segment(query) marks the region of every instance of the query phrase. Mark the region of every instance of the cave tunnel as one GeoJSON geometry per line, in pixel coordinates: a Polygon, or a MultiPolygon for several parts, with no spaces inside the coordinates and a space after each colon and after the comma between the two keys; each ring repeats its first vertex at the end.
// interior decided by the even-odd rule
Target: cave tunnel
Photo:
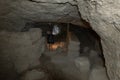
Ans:
{"type": "Polygon", "coordinates": [[[109,5],[109,3],[104,0],[103,2],[88,0],[5,0],[1,0],[0,3],[0,80],[120,80],[119,75],[120,77],[119,70],[119,55],[120,45],[119,24],[118,11],[116,7],[115,8],[117,16],[113,14],[115,12],[110,12],[104,5],[109,5]],[[49,40],[52,41],[53,42],[49,42],[49,40]],[[101,7],[102,3],[103,7],[101,7]],[[52,36],[52,40],[51,37],[48,36],[52,36]]]}
{"type": "Polygon", "coordinates": [[[34,22],[30,23],[26,23],[25,27],[22,28],[21,31],[17,32],[1,32],[4,34],[3,36],[10,34],[9,44],[8,49],[10,45],[11,46],[16,47],[12,52],[13,52],[9,57],[8,56],[6,61],[6,58],[1,58],[3,61],[1,69],[4,71],[8,65],[9,62],[11,68],[7,68],[8,72],[7,71],[3,73],[2,72],[3,76],[2,75],[1,79],[14,79],[19,80],[17,79],[24,80],[33,80],[37,79],[42,80],[74,80],[72,79],[79,80],[88,80],[93,78],[94,77],[90,77],[96,73],[92,73],[92,70],[97,70],[99,74],[100,75],[104,75],[99,73],[100,72],[104,73],[106,72],[105,67],[105,63],[101,45],[100,38],[96,32],[91,28],[87,28],[72,24],[68,23],[62,23],[48,22],[50,23],[44,22],[34,22]],[[54,44],[53,42],[51,46],[48,46],[47,39],[47,31],[53,31],[55,25],[56,26],[57,26],[60,32],[56,35],[54,35],[54,44]],[[10,73],[14,73],[12,71],[13,69],[15,74],[10,74],[10,73]],[[16,53],[17,52],[16,58],[14,52],[15,53],[16,53]],[[12,59],[14,60],[16,59],[16,61],[12,61],[12,59]],[[4,77],[7,75],[9,77],[4,77]]]}

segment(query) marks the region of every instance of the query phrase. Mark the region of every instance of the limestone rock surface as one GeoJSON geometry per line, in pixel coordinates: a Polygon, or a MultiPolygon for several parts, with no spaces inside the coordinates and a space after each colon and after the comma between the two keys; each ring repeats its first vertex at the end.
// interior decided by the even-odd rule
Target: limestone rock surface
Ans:
{"type": "Polygon", "coordinates": [[[120,59],[120,9],[119,11],[120,7],[120,1],[118,0],[77,0],[78,2],[79,11],[80,11],[82,18],[89,22],[92,27],[98,34],[101,38],[102,45],[103,49],[103,53],[105,58],[105,64],[107,68],[107,72],[109,76],[110,80],[120,80],[120,66],[119,68],[120,62],[119,63],[120,59]]]}
{"type": "MultiPolygon", "coordinates": [[[[67,22],[77,24],[82,24],[79,12],[81,13],[81,17],[85,20],[89,22],[93,29],[98,33],[101,38],[102,46],[105,59],[105,64],[107,68],[107,72],[109,76],[110,80],[120,80],[120,50],[120,9],[120,0],[0,0],[0,30],[4,29],[6,30],[15,31],[19,31],[24,27],[27,22],[37,22],[35,21],[44,22],[67,22]],[[79,7],[79,11],[78,9],[79,7]]],[[[1,46],[7,46],[8,51],[3,51],[3,48],[5,49],[6,47],[2,47],[1,53],[8,53],[11,51],[17,51],[13,49],[17,47],[16,46],[11,48],[11,42],[13,46],[14,44],[16,44],[7,38],[11,38],[14,36],[7,35],[7,37],[4,36],[0,37],[0,39],[5,38],[7,39],[5,41],[4,39],[0,45],[1,46]],[[4,44],[4,43],[8,43],[10,44],[9,46],[4,44]]],[[[14,33],[11,34],[18,38],[19,38],[23,40],[24,36],[28,34],[23,34],[23,36],[22,37],[20,33],[18,37],[18,35],[14,33]]],[[[29,41],[26,43],[25,41],[26,45],[28,43],[29,45],[29,41]]],[[[26,41],[28,37],[25,37],[26,41]]],[[[9,55],[5,55],[6,58],[9,55]]],[[[12,33],[8,33],[6,34],[10,34],[12,33]]],[[[5,33],[0,33],[3,34],[5,33]]]]}
{"type": "Polygon", "coordinates": [[[27,22],[63,22],[67,23],[67,22],[79,25],[83,25],[83,23],[81,23],[81,20],[77,6],[76,1],[72,0],[5,0],[7,1],[1,0],[0,3],[0,29],[7,29],[12,31],[14,30],[19,31],[24,27],[27,22]]]}

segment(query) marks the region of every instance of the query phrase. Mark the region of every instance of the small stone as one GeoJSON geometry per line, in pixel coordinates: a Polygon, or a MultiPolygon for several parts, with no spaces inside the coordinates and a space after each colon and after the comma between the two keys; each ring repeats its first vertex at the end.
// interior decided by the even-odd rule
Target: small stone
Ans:
{"type": "Polygon", "coordinates": [[[45,76],[44,72],[40,72],[36,70],[31,70],[33,71],[28,71],[22,79],[23,80],[38,80],[44,78],[45,76]]]}
{"type": "Polygon", "coordinates": [[[75,62],[75,63],[77,67],[81,73],[80,78],[81,76],[81,80],[88,80],[90,69],[90,63],[88,58],[86,57],[80,57],[76,59],[75,62]]]}
{"type": "Polygon", "coordinates": [[[103,67],[98,66],[98,67],[92,69],[92,70],[90,74],[89,80],[108,80],[107,74],[105,68],[103,67]]]}

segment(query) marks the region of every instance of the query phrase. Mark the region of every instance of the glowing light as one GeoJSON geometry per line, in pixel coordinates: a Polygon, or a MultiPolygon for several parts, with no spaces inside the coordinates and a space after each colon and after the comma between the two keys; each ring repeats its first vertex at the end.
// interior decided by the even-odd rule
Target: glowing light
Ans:
{"type": "Polygon", "coordinates": [[[50,46],[51,51],[52,50],[56,50],[58,48],[63,48],[65,44],[64,42],[57,42],[53,44],[50,46]]]}

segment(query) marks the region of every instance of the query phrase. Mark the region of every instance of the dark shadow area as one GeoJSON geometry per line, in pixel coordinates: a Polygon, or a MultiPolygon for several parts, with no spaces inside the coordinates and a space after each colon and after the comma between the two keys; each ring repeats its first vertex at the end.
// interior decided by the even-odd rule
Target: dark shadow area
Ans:
{"type": "Polygon", "coordinates": [[[79,26],[73,25],[71,23],[70,30],[70,31],[74,33],[78,38],[80,42],[80,55],[84,55],[85,56],[86,55],[87,57],[90,53],[91,55],[91,51],[95,51],[102,60],[105,65],[105,61],[102,48],[101,41],[101,40],[98,34],[93,30],[91,29],[93,28],[84,28],[79,26]]]}

